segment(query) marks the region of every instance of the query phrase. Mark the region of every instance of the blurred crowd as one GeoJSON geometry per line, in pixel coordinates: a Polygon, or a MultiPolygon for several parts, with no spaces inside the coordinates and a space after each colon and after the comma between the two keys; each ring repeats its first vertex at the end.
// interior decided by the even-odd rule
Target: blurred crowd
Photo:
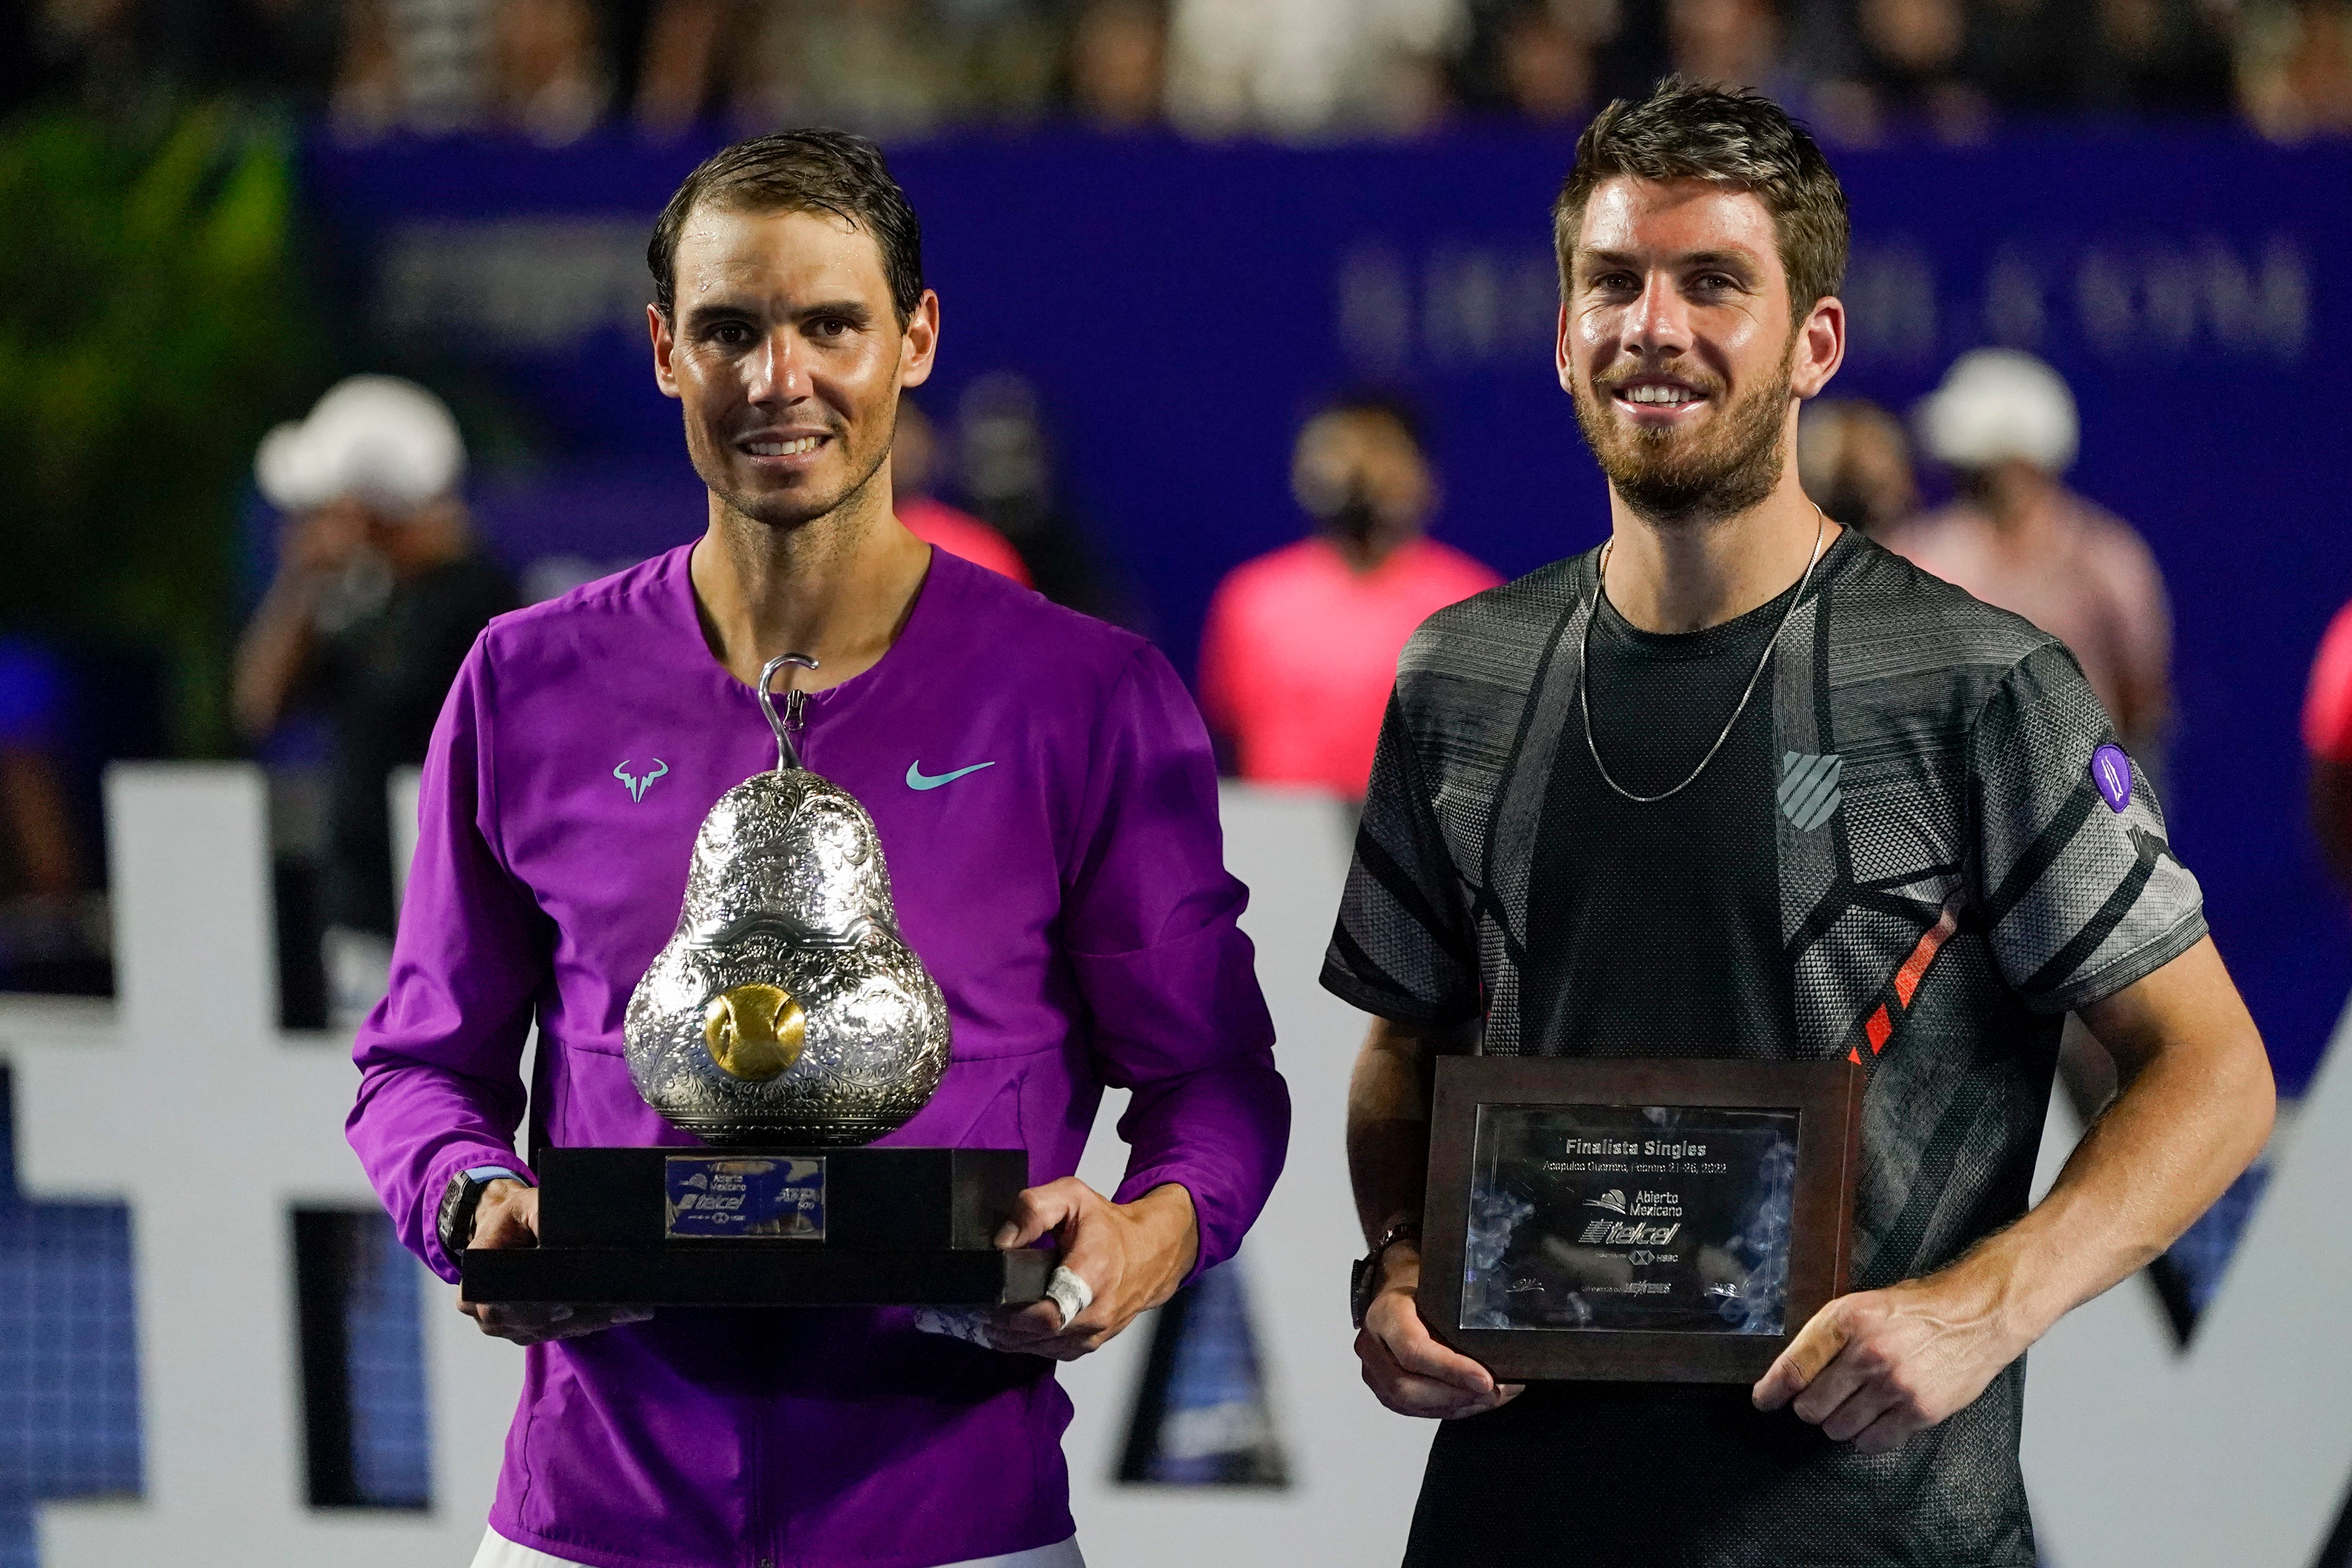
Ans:
{"type": "MultiPolygon", "coordinates": [[[[523,593],[484,550],[463,500],[467,457],[457,423],[437,396],[409,382],[366,374],[340,382],[306,418],[273,431],[254,461],[258,490],[283,520],[272,580],[247,622],[235,658],[232,713],[242,740],[266,757],[280,727],[308,713],[326,726],[317,841],[301,849],[318,892],[281,959],[315,976],[324,1014],[352,1018],[381,994],[394,909],[383,791],[397,769],[421,762],[441,698],[476,630],[514,602],[572,586],[526,570],[523,593]]],[[[1936,392],[1903,417],[1866,401],[1831,399],[1808,405],[1800,429],[1800,479],[1829,516],[2066,641],[2142,766],[2159,775],[2170,707],[2170,609],[2157,562],[2137,532],[2065,485],[2080,434],[2073,394],[2047,364],[2015,350],[1980,350],[1960,357],[1936,392]],[[1928,484],[1949,498],[1927,506],[1928,484]]],[[[1360,390],[1330,399],[1299,425],[1290,468],[1297,541],[1232,568],[1211,600],[1201,637],[1197,692],[1224,768],[1244,779],[1362,796],[1400,652],[1425,616],[1501,580],[1490,566],[1442,541],[1444,483],[1414,408],[1389,393],[1360,390]]],[[[1057,465],[1034,388],[1001,372],[976,380],[937,422],[910,396],[903,402],[893,465],[898,515],[919,537],[1076,607],[1132,624],[1135,601],[1085,526],[1058,499],[1057,465]]],[[[4,852],[9,843],[70,845],[70,836],[38,830],[55,780],[41,771],[41,666],[0,658],[0,893],[53,896],[88,883],[72,867],[4,852]]]]}
{"type": "Polygon", "coordinates": [[[2279,139],[2352,131],[2352,0],[32,0],[7,10],[0,39],[0,108],[48,97],[125,112],[163,94],[242,90],[328,117],[346,138],[485,129],[562,144],[612,122],[666,137],[705,124],[744,132],[822,121],[890,138],[954,126],[1073,120],[1112,130],[1313,139],[1415,135],[1452,122],[1509,120],[1572,127],[1600,103],[1669,72],[1769,91],[1843,145],[1906,133],[1972,140],[1998,125],[2063,116],[2242,117],[2279,139]]]}
{"type": "MultiPolygon", "coordinates": [[[[2139,533],[2064,483],[2079,447],[2079,417],[2071,389],[2051,366],[2025,352],[1987,349],[1963,354],[1907,420],[1864,399],[1828,399],[1807,404],[1800,426],[1800,482],[1826,514],[1936,574],[2060,637],[2074,653],[2126,747],[2152,773],[2159,773],[2171,710],[2171,612],[2160,570],[2139,533]],[[1949,494],[1942,506],[1924,504],[1921,466],[1949,494]]],[[[1411,407],[1384,394],[1357,393],[1333,400],[1303,423],[1294,448],[1292,486],[1306,538],[1234,569],[1212,600],[1202,641],[1198,684],[1202,708],[1234,772],[1258,782],[1313,785],[1350,799],[1362,796],[1399,653],[1423,618],[1500,580],[1486,566],[1426,536],[1438,513],[1443,486],[1411,407]]]]}

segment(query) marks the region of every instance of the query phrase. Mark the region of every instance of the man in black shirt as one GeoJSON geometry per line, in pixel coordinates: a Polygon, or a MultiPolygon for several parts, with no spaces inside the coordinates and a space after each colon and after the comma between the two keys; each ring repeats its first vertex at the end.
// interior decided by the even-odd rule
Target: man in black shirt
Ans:
{"type": "Polygon", "coordinates": [[[427,390],[394,377],[353,376],[330,390],[306,419],[274,430],[257,456],[257,476],[266,497],[289,514],[278,572],[239,644],[235,682],[236,716],[242,733],[257,742],[299,702],[323,707],[332,731],[321,900],[326,928],[321,945],[335,1022],[354,1024],[384,992],[394,914],[387,779],[396,767],[422,763],[437,716],[458,667],[488,620],[516,606],[513,585],[503,570],[481,553],[457,492],[465,455],[454,418],[427,390]]]}
{"type": "Polygon", "coordinates": [[[1554,216],[1562,275],[1559,375],[1612,492],[1610,542],[1433,616],[1402,657],[1324,984],[1377,1017],[1350,1085],[1349,1161],[1377,1279],[1357,1343],[1368,1384],[1393,1410],[1441,1417],[1406,1562],[1691,1568],[2031,1568],[2036,1559],[2017,1459],[2024,1349],[2064,1312],[2155,1258],[2260,1150],[2273,1111],[2264,1051],[2206,934],[2197,883],[2169,849],[2158,807],[2063,644],[1831,524],[1801,494],[1793,460],[1798,405],[1825,387],[1843,356],[1844,196],[1811,140],[1765,99],[1669,80],[1646,100],[1612,105],[1586,132],[1554,216]],[[1430,1336],[1415,1308],[1430,1072],[1442,1051],[1536,1055],[1848,1058],[1869,1071],[1853,1244],[1855,1291],[1816,1315],[1753,1390],[1617,1384],[1506,1386],[1430,1336]],[[2078,1011],[2122,1068],[2126,1086],[2031,1213],[2026,1203],[2064,1013],[2078,1011]]]}

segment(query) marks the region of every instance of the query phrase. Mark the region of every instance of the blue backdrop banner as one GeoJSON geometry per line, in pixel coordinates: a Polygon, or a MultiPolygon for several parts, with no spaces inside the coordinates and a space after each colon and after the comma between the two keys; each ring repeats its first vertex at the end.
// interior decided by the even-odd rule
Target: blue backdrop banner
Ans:
{"type": "MultiPolygon", "coordinates": [[[[2283,150],[2216,131],[2012,139],[1969,149],[1916,146],[1836,156],[1854,206],[1851,357],[1832,390],[1907,409],[1960,350],[1991,342],[2032,349],[2059,367],[2080,398],[2084,436],[2072,482],[2147,534],[2176,599],[2179,720],[2166,780],[2176,843],[2206,884],[2212,922],[2292,1090],[2307,1077],[2352,979],[2345,896],[2325,882],[2306,829],[2296,714],[2309,660],[2328,615],[2352,593],[2352,555],[2340,497],[2352,374],[2352,147],[2283,150]]],[[[924,219],[929,280],[943,298],[941,370],[923,400],[938,414],[981,375],[1013,371],[1035,389],[1056,442],[1066,499],[1138,588],[1152,632],[1188,669],[1209,592],[1224,570],[1301,531],[1287,493],[1287,444],[1318,397],[1367,381],[1406,392],[1428,414],[1444,477],[1441,536],[1511,574],[1589,546],[1605,531],[1605,495],[1552,374],[1555,282],[1547,210],[1572,152],[1568,138],[1465,134],[1407,146],[1308,150],[1063,136],[966,138],[894,149],[893,164],[924,219]]],[[[646,362],[645,245],[654,214],[709,145],[614,138],[556,152],[505,141],[442,141],[311,149],[310,186],[350,303],[387,365],[416,370],[487,413],[472,423],[530,460],[527,478],[489,484],[482,499],[501,549],[520,564],[557,552],[602,565],[661,549],[700,530],[703,498],[646,362]]]]}

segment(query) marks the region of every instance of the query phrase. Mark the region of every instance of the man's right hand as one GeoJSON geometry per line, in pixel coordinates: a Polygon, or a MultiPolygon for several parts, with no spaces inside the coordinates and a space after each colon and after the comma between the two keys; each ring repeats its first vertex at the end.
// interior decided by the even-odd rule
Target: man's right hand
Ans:
{"type": "MultiPolygon", "coordinates": [[[[529,1302],[468,1303],[460,1297],[457,1310],[475,1319],[484,1333],[525,1345],[581,1336],[619,1324],[648,1321],[654,1314],[651,1307],[529,1302]]],[[[499,1249],[537,1247],[539,1189],[518,1181],[496,1179],[485,1188],[475,1213],[471,1244],[473,1248],[499,1249]]]]}
{"type": "Polygon", "coordinates": [[[326,576],[343,570],[368,546],[367,513],[353,501],[339,500],[301,514],[289,521],[280,533],[280,572],[311,576],[326,576]]]}
{"type": "Polygon", "coordinates": [[[1386,1407],[1407,1416],[1452,1418],[1479,1414],[1500,1406],[1522,1392],[1522,1385],[1498,1385],[1481,1364],[1444,1346],[1430,1334],[1417,1310],[1417,1292],[1420,1260],[1417,1249],[1402,1241],[1391,1244],[1382,1256],[1382,1285],[1370,1304],[1356,1343],[1365,1383],[1386,1407]]]}

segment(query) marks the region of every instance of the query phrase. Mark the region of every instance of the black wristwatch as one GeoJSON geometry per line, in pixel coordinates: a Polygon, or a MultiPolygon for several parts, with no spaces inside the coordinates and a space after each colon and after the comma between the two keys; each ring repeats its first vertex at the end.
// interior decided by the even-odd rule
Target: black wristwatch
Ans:
{"type": "Polygon", "coordinates": [[[436,1231],[446,1257],[454,1261],[460,1259],[471,1239],[476,1213],[487,1186],[500,1178],[530,1184],[520,1173],[502,1166],[486,1166],[468,1168],[453,1175],[444,1191],[438,1211],[436,1231]]]}
{"type": "Polygon", "coordinates": [[[1351,1319],[1354,1327],[1362,1329],[1370,1306],[1380,1289],[1381,1262],[1388,1249],[1398,1242],[1410,1241],[1418,1244],[1422,1227],[1417,1219],[1401,1218],[1391,1222],[1377,1239],[1369,1254],[1353,1264],[1351,1274],[1351,1319]]]}

